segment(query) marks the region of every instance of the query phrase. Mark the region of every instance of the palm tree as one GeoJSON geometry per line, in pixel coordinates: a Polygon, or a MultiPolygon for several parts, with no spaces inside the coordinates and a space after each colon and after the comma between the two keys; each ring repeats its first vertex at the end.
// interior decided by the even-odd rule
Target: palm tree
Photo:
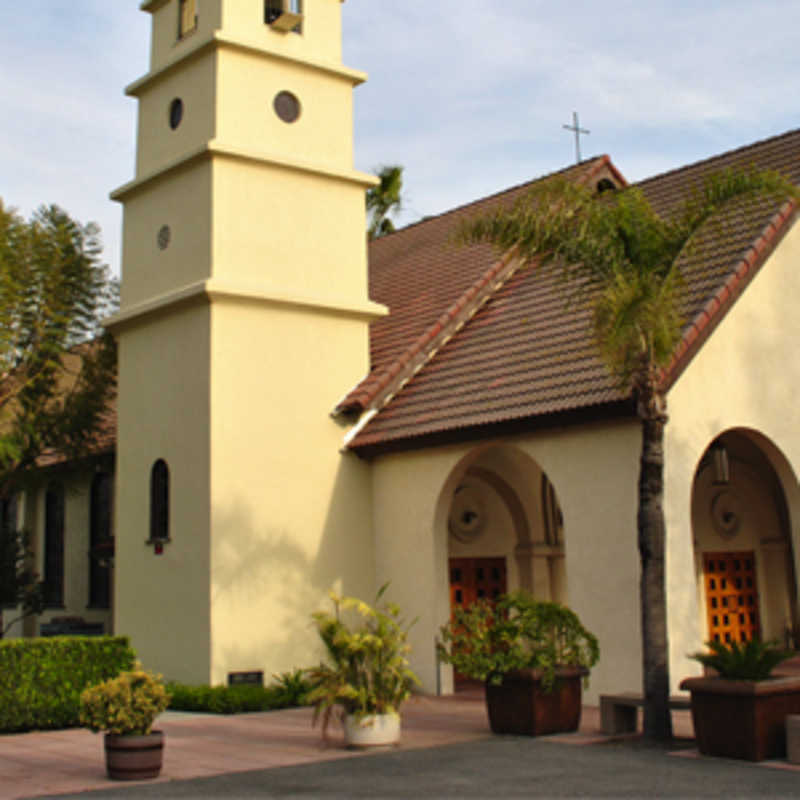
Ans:
{"type": "Polygon", "coordinates": [[[372,187],[366,192],[366,206],[368,214],[368,237],[370,241],[378,237],[394,231],[395,227],[388,215],[401,209],[402,205],[401,193],[403,180],[403,167],[396,165],[381,167],[377,174],[380,183],[376,186],[372,187]]]}
{"type": "Polygon", "coordinates": [[[663,508],[664,428],[667,421],[664,371],[682,335],[680,265],[695,243],[695,233],[735,198],[751,197],[798,198],[798,189],[775,173],[751,171],[745,172],[724,171],[713,175],[667,219],[657,215],[639,189],[633,187],[597,196],[588,187],[560,178],[545,181],[512,206],[463,223],[456,236],[464,243],[490,242],[504,252],[516,246],[520,257],[536,262],[538,269],[555,269],[563,279],[567,301],[588,303],[592,311],[593,336],[605,364],[636,401],[636,412],[642,427],[637,524],[641,571],[640,593],[645,707],[644,733],[647,738],[661,740],[671,738],[668,655],[664,569],[666,529],[663,508]]]}

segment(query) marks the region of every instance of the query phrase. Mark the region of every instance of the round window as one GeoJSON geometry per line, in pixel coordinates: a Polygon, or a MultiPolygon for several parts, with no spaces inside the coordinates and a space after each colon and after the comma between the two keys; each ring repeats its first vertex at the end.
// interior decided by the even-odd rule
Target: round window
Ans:
{"type": "Polygon", "coordinates": [[[181,98],[176,98],[170,103],[169,114],[169,126],[174,130],[178,127],[182,120],[184,107],[181,98]]]}
{"type": "Polygon", "coordinates": [[[293,123],[299,118],[301,111],[301,106],[297,97],[289,91],[281,91],[276,95],[273,103],[275,112],[280,119],[287,123],[293,123]]]}

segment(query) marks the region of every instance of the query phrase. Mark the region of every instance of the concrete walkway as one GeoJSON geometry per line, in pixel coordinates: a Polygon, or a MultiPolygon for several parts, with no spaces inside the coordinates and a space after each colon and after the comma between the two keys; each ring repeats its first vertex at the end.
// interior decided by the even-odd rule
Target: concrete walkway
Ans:
{"type": "MultiPolygon", "coordinates": [[[[340,730],[334,729],[327,745],[321,741],[319,730],[311,727],[312,711],[303,709],[229,716],[166,712],[157,725],[167,734],[163,775],[144,784],[110,781],[104,775],[103,737],[81,729],[0,736],[0,800],[72,794],[99,789],[96,797],[291,796],[340,796],[334,792],[308,793],[271,794],[259,777],[267,770],[271,780],[299,774],[293,767],[306,766],[299,772],[313,782],[318,771],[332,770],[331,781],[337,772],[335,762],[349,761],[345,774],[363,770],[374,773],[371,785],[406,768],[416,775],[423,767],[412,766],[420,760],[437,768],[437,780],[446,780],[461,758],[466,760],[457,770],[469,770],[476,758],[484,761],[492,755],[501,762],[513,749],[534,747],[533,740],[511,737],[493,737],[489,731],[483,699],[478,695],[451,697],[416,697],[404,707],[402,744],[388,753],[363,753],[343,749],[340,730]],[[254,780],[251,794],[242,788],[254,780]],[[449,772],[443,769],[442,759],[447,759],[449,772]],[[386,772],[381,766],[388,757],[386,772]]],[[[599,710],[586,706],[579,732],[536,739],[549,747],[610,742],[599,731],[599,710]]],[[[691,722],[687,711],[673,713],[676,736],[692,737],[691,722]]],[[[394,794],[385,786],[386,796],[437,796],[413,787],[403,780],[394,794]]],[[[697,759],[694,751],[683,749],[680,754],[689,758],[669,759],[672,764],[690,761],[719,763],[720,759],[697,759]]],[[[789,776],[800,794],[800,772],[780,761],[783,777],[789,776]]],[[[579,751],[613,752],[607,748],[566,747],[576,757],[579,751]]],[[[341,796],[379,796],[379,792],[356,795],[349,788],[341,796]]],[[[449,779],[454,787],[461,783],[460,774],[453,773],[449,779]]],[[[629,737],[627,752],[637,749],[629,737]]],[[[289,784],[297,787],[299,778],[293,777],[289,784]]],[[[667,754],[658,751],[657,758],[667,759],[667,754]]],[[[758,774],[769,772],[756,768],[758,774]]],[[[474,797],[482,794],[461,794],[474,797]]]]}

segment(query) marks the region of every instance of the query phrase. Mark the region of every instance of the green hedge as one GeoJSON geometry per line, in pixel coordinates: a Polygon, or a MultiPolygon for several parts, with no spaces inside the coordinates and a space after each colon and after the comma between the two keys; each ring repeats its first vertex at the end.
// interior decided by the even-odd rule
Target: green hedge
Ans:
{"type": "Polygon", "coordinates": [[[16,639],[0,641],[0,732],[52,729],[78,726],[79,697],[84,688],[102,682],[134,667],[135,655],[127,637],[105,637],[57,636],[37,639],[16,639]]]}
{"type": "Polygon", "coordinates": [[[231,714],[247,712],[266,711],[299,706],[304,704],[304,695],[310,688],[299,670],[294,673],[286,673],[277,677],[277,681],[268,687],[248,685],[222,686],[193,686],[176,683],[167,684],[167,689],[171,696],[170,709],[174,710],[231,714]]]}

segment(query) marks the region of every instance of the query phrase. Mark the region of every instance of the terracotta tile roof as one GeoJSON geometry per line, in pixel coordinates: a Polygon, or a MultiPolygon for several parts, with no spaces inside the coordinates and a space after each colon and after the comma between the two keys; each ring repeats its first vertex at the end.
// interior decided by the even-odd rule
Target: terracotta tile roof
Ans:
{"type": "MultiPolygon", "coordinates": [[[[499,202],[509,202],[531,187],[529,183],[376,240],[370,247],[371,296],[390,307],[390,315],[371,327],[372,371],[345,399],[338,410],[374,409],[374,414],[350,442],[350,447],[365,455],[390,447],[414,446],[434,436],[474,433],[515,421],[532,421],[581,410],[619,409],[629,398],[617,387],[597,354],[589,334],[589,307],[565,309],[562,289],[532,266],[506,268],[500,285],[486,277],[505,268],[487,246],[459,248],[450,243],[451,230],[464,215],[482,211],[499,202]],[[460,314],[464,319],[442,338],[442,328],[460,314]],[[457,305],[473,289],[465,308],[457,305]]],[[[666,379],[672,383],[795,218],[793,207],[778,209],[773,201],[734,205],[721,220],[708,224],[691,256],[681,265],[686,287],[682,313],[687,321],[683,339],[666,379]]],[[[800,185],[800,129],[640,182],[640,186],[658,213],[667,214],[711,172],[731,166],[777,169],[800,185]]],[[[581,168],[596,171],[601,167],[595,160],[566,171],[581,179],[581,168]]]]}
{"type": "MultiPolygon", "coordinates": [[[[446,336],[450,327],[458,325],[463,311],[484,299],[485,293],[506,270],[489,245],[462,248],[451,242],[450,237],[458,221],[487,211],[499,205],[511,203],[531,189],[534,184],[553,176],[545,176],[453,210],[374,241],[370,244],[369,260],[370,274],[369,288],[371,298],[388,306],[391,314],[370,325],[371,372],[336,406],[338,412],[359,411],[381,400],[394,381],[413,365],[417,356],[426,352],[444,330],[446,336]]],[[[626,185],[624,180],[605,155],[568,168],[556,174],[582,181],[598,180],[606,171],[611,174],[619,185],[626,185]]]]}

